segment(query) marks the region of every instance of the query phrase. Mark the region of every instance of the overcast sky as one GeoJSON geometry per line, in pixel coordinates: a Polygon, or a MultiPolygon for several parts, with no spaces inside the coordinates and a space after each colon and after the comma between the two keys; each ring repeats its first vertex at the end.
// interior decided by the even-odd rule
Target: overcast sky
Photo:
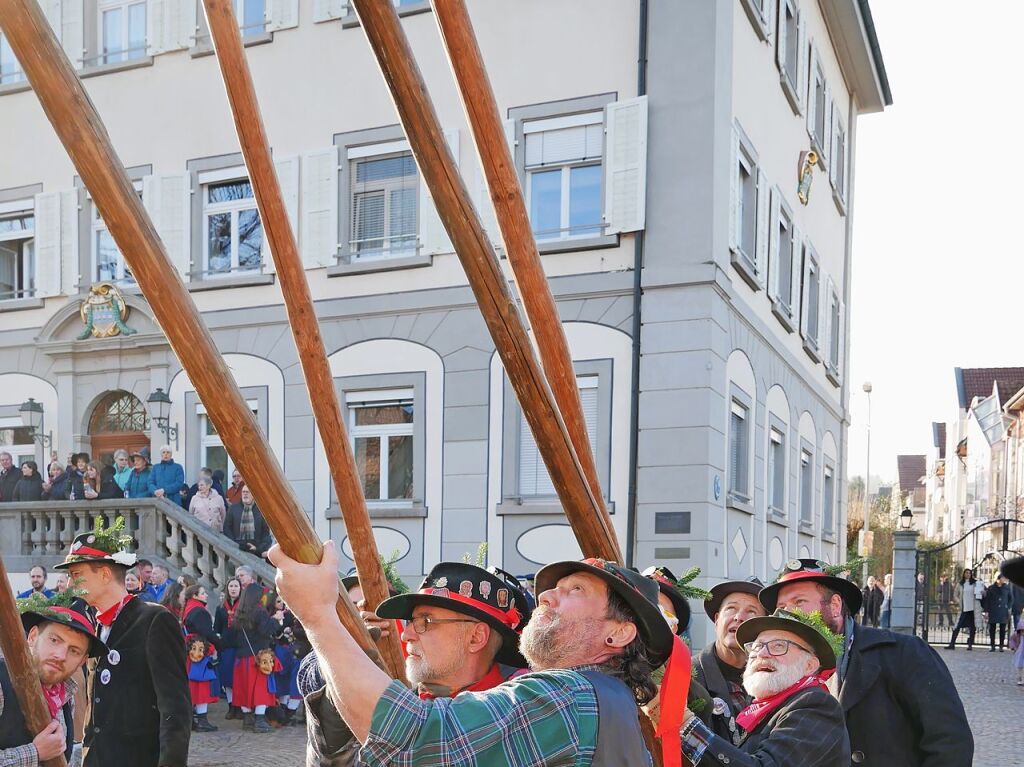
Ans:
{"type": "Polygon", "coordinates": [[[926,453],[930,444],[930,422],[951,420],[956,408],[953,368],[1024,365],[1024,346],[1016,341],[1024,313],[1024,254],[1012,227],[1024,224],[1020,190],[1024,160],[1020,138],[1024,64],[1024,3],[1007,0],[976,0],[967,7],[944,0],[937,3],[873,0],[871,5],[895,102],[885,112],[858,120],[851,313],[849,476],[864,475],[867,410],[862,384],[871,381],[871,475],[894,479],[897,453],[926,453]]]}

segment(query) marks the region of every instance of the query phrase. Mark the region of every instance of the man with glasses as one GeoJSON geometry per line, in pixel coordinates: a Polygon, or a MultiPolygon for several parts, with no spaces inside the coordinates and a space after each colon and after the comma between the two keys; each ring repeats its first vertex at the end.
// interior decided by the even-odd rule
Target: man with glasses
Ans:
{"type": "Polygon", "coordinates": [[[736,638],[748,654],[742,682],[754,699],[736,718],[745,735],[738,746],[713,732],[689,712],[685,715],[682,733],[683,754],[695,765],[730,764],[739,767],[761,767],[765,765],[800,765],[804,767],[848,767],[852,760],[840,704],[829,695],[824,679],[835,666],[837,648],[841,646],[841,637],[828,630],[818,617],[778,609],[774,615],[751,618],[739,627],[736,638]]]}
{"type": "Polygon", "coordinates": [[[834,675],[828,681],[829,691],[837,698],[845,714],[854,763],[901,765],[905,767],[965,767],[973,762],[973,740],[962,703],[948,669],[936,652],[917,637],[855,624],[853,617],[861,607],[861,592],[855,583],[833,576],[824,562],[811,559],[790,560],[774,583],[762,590],[758,597],[768,612],[780,608],[808,613],[820,612],[828,628],[844,637],[834,675]]]}

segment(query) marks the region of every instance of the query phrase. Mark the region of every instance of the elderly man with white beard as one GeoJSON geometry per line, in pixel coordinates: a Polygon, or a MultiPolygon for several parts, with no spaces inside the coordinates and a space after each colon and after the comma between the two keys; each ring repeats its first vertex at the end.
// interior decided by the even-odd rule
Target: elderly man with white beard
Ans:
{"type": "Polygon", "coordinates": [[[752,618],[738,628],[737,639],[749,654],[743,677],[744,688],[755,698],[735,719],[744,734],[738,747],[725,738],[715,734],[697,718],[688,712],[681,732],[683,753],[693,765],[729,764],[735,767],[846,767],[851,763],[850,747],[841,706],[828,692],[825,681],[835,669],[836,652],[842,638],[830,631],[817,613],[812,615],[778,609],[772,616],[752,618]]]}

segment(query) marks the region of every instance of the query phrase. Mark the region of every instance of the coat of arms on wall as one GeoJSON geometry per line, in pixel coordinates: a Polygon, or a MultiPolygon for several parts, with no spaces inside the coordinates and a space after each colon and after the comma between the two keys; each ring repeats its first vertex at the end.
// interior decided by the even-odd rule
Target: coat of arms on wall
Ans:
{"type": "Polygon", "coordinates": [[[132,335],[138,332],[125,324],[130,310],[117,287],[110,283],[99,283],[92,286],[87,297],[81,304],[80,315],[85,328],[77,338],[83,341],[91,336],[97,338],[107,338],[119,335],[132,335]]]}

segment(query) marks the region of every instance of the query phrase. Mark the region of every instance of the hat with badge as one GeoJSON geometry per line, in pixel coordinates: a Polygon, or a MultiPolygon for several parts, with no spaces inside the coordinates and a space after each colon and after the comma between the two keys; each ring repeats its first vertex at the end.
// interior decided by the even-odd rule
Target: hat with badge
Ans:
{"type": "Polygon", "coordinates": [[[772,615],[752,618],[743,623],[737,630],[736,636],[738,643],[742,646],[754,641],[765,631],[772,630],[783,631],[795,634],[806,642],[817,657],[822,669],[835,669],[837,656],[842,652],[844,638],[829,629],[818,612],[807,614],[800,611],[790,611],[778,609],[772,615]]]}
{"type": "Polygon", "coordinates": [[[761,590],[758,596],[763,606],[770,612],[776,610],[779,593],[783,587],[797,582],[808,581],[821,584],[827,588],[840,594],[850,614],[856,614],[861,608],[863,599],[860,589],[856,584],[837,575],[850,568],[850,564],[830,565],[820,560],[804,558],[789,560],[775,582],[761,590]]]}
{"type": "Polygon", "coordinates": [[[764,587],[763,581],[753,576],[743,580],[735,580],[725,581],[717,584],[710,589],[710,597],[704,604],[704,609],[709,618],[714,622],[716,614],[720,611],[722,603],[728,595],[735,593],[745,593],[757,598],[759,593],[764,587]]]}
{"type": "Polygon", "coordinates": [[[118,517],[112,526],[106,528],[104,517],[97,517],[93,531],[79,534],[74,539],[64,561],[53,568],[59,570],[66,570],[73,564],[95,562],[108,562],[130,568],[136,564],[137,556],[128,550],[135,540],[125,532],[123,517],[118,517]]]}
{"type": "Polygon", "coordinates": [[[375,611],[379,617],[410,620],[417,606],[430,606],[451,610],[484,622],[501,635],[504,641],[495,659],[500,663],[523,668],[527,665],[518,649],[518,634],[529,618],[530,609],[520,583],[512,576],[497,568],[485,569],[472,564],[453,562],[441,562],[433,568],[416,591],[393,596],[381,602],[375,611]]]}
{"type": "Polygon", "coordinates": [[[107,647],[99,638],[93,623],[87,613],[88,604],[80,597],[80,591],[70,588],[47,599],[38,591],[26,598],[17,600],[17,605],[25,632],[46,622],[54,622],[84,634],[89,639],[88,652],[89,657],[101,657],[107,653],[107,647]]]}

